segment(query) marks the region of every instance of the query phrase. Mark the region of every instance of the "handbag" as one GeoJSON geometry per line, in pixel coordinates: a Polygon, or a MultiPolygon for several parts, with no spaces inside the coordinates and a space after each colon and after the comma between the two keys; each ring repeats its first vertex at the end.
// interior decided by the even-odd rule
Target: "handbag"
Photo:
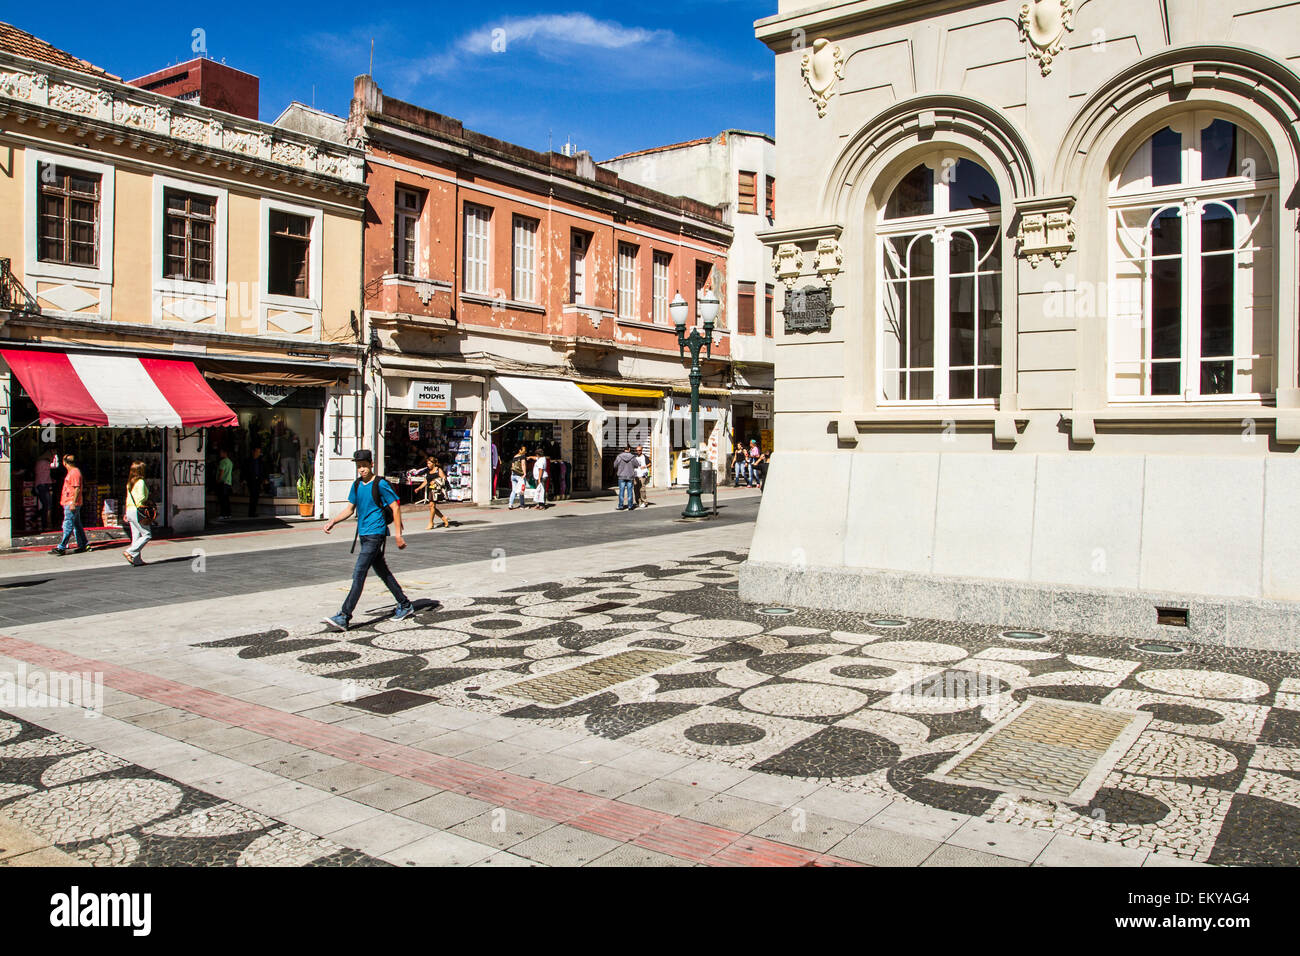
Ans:
{"type": "MultiPolygon", "coordinates": [[[[152,525],[156,522],[158,515],[156,506],[151,500],[147,499],[134,505],[136,512],[136,520],[143,527],[147,527],[152,525]]],[[[133,500],[134,496],[133,491],[128,493],[128,498],[133,500]]]]}

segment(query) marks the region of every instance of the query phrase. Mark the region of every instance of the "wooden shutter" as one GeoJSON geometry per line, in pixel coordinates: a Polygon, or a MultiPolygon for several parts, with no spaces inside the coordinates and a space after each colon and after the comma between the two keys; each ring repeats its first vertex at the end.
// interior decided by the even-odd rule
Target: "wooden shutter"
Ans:
{"type": "Polygon", "coordinates": [[[738,290],[738,302],[737,333],[742,334],[753,334],[755,330],[755,282],[740,282],[738,290]]]}

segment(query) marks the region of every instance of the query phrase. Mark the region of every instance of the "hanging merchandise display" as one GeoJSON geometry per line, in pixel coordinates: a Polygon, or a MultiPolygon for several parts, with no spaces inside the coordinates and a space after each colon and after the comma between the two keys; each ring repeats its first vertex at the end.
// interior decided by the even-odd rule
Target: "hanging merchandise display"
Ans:
{"type": "Polygon", "coordinates": [[[387,477],[402,489],[406,500],[410,500],[414,487],[420,483],[427,472],[427,459],[432,456],[440,462],[448,478],[446,492],[448,501],[468,501],[473,499],[473,415],[423,415],[412,418],[408,412],[385,415],[384,469],[387,477]]]}

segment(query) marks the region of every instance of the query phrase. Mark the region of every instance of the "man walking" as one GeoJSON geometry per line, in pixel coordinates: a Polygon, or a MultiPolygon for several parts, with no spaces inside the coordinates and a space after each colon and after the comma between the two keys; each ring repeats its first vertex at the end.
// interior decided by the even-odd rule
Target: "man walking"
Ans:
{"type": "Polygon", "coordinates": [[[232,517],[230,500],[233,482],[233,462],[230,458],[227,450],[223,447],[219,452],[219,459],[217,471],[217,484],[216,489],[218,501],[219,519],[226,520],[232,517]]]}
{"type": "Polygon", "coordinates": [[[61,492],[60,501],[64,513],[63,534],[60,544],[50,553],[60,556],[65,555],[69,542],[75,537],[77,545],[74,553],[82,553],[88,550],[88,540],[81,522],[80,509],[83,503],[82,488],[82,473],[76,465],[75,455],[65,454],[62,459],[66,470],[61,492]]]}
{"type": "Polygon", "coordinates": [[[248,489],[249,504],[248,509],[248,516],[252,518],[257,516],[258,502],[264,480],[264,471],[265,467],[262,457],[262,448],[258,446],[252,449],[245,478],[248,489]]]}
{"type": "Polygon", "coordinates": [[[637,459],[632,453],[630,446],[625,446],[623,450],[616,458],[614,463],[618,480],[619,500],[617,510],[631,510],[635,508],[635,484],[637,464],[637,459]]]}
{"type": "Polygon", "coordinates": [[[635,475],[635,485],[636,503],[640,506],[646,506],[650,504],[648,497],[649,485],[649,459],[644,450],[644,446],[638,445],[635,450],[635,456],[637,463],[635,475]]]}
{"type": "Polygon", "coordinates": [[[363,590],[367,574],[373,568],[398,603],[393,618],[400,621],[414,614],[414,609],[386,563],[385,549],[388,532],[385,510],[391,510],[394,540],[399,550],[405,548],[398,495],[386,481],[374,473],[372,452],[362,448],[353,455],[357,476],[349,495],[347,508],[328,522],[323,530],[328,534],[335,526],[356,512],[358,524],[357,534],[361,547],[354,569],[351,588],[338,615],[324,618],[324,622],[341,631],[349,630],[351,617],[363,590]]]}

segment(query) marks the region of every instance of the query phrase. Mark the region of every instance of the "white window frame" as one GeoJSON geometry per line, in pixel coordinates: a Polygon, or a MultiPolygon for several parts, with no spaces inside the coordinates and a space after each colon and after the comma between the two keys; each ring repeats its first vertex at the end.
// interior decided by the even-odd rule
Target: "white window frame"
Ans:
{"type": "Polygon", "coordinates": [[[27,277],[109,285],[113,283],[115,190],[115,166],[67,155],[26,148],[24,152],[25,177],[24,202],[24,270],[27,277]],[[46,163],[100,175],[99,222],[97,241],[98,266],[93,267],[46,262],[39,260],[39,221],[40,165],[46,163]]]}
{"type": "Polygon", "coordinates": [[[639,281],[638,270],[640,246],[620,240],[617,244],[617,269],[618,281],[617,314],[619,318],[635,320],[639,317],[639,281]]]}
{"type": "MultiPolygon", "coordinates": [[[[1112,172],[1107,217],[1109,305],[1107,364],[1107,394],[1110,405],[1258,404],[1273,398],[1278,378],[1276,331],[1276,269],[1261,278],[1270,291],[1271,314],[1268,328],[1272,331],[1269,354],[1261,353],[1251,334],[1247,342],[1247,325],[1234,313],[1234,347],[1232,356],[1213,356],[1211,360],[1232,361],[1234,382],[1242,364],[1268,359],[1272,366],[1273,391],[1208,394],[1200,393],[1201,351],[1202,231],[1199,223],[1208,206],[1218,204],[1234,213],[1234,294],[1240,279],[1242,255],[1260,251],[1254,243],[1261,223],[1277,215],[1279,181],[1276,175],[1253,179],[1244,175],[1225,179],[1203,180],[1201,135],[1216,119],[1229,122],[1264,146],[1256,135],[1236,120],[1213,111],[1199,110],[1181,114],[1151,130],[1112,172]],[[1175,209],[1184,222],[1180,252],[1182,296],[1180,367],[1180,391],[1176,394],[1151,394],[1153,365],[1166,360],[1144,359],[1143,395],[1121,394],[1115,389],[1121,366],[1131,367],[1135,360],[1117,356],[1119,338],[1112,323],[1127,320],[1117,307],[1120,287],[1119,260],[1125,257],[1119,243],[1120,217],[1126,211],[1151,208],[1141,243],[1144,259],[1141,310],[1144,355],[1152,355],[1154,337],[1151,228],[1164,211],[1175,209]],[[1182,136],[1181,157],[1182,183],[1157,187],[1149,184],[1123,189],[1120,182],[1129,165],[1154,136],[1169,127],[1182,136]],[[1252,224],[1246,211],[1230,210],[1229,201],[1259,199],[1265,204],[1252,224]]],[[[1276,264],[1277,248],[1271,259],[1276,264]]]]}
{"type": "Polygon", "coordinates": [[[571,230],[570,243],[570,300],[572,304],[587,305],[586,262],[592,239],[592,234],[578,230],[571,230]]]}
{"type": "Polygon", "coordinates": [[[268,309],[279,309],[304,314],[312,320],[312,338],[319,339],[321,334],[323,235],[324,212],[321,208],[291,204],[264,196],[260,201],[259,217],[260,223],[258,328],[261,335],[268,335],[268,309]],[[270,239],[269,218],[273,210],[311,219],[308,281],[310,294],[304,298],[269,293],[269,247],[270,239]]]}
{"type": "Polygon", "coordinates": [[[155,174],[152,178],[152,319],[155,324],[176,324],[193,325],[198,323],[163,311],[164,298],[182,297],[193,300],[203,306],[210,303],[215,308],[214,319],[218,331],[226,331],[228,292],[228,191],[223,188],[155,174]],[[170,278],[165,275],[166,261],[164,230],[166,215],[165,194],[168,189],[212,198],[215,204],[213,250],[213,281],[209,283],[170,278]]]}
{"type": "Polygon", "coordinates": [[[423,249],[422,222],[425,197],[419,190],[398,186],[395,190],[394,197],[395,257],[394,270],[397,274],[414,278],[421,278],[421,253],[423,249]],[[404,266],[407,258],[408,244],[405,225],[408,220],[414,222],[414,237],[408,242],[412,247],[410,257],[412,264],[411,272],[407,273],[398,269],[399,264],[404,266]],[[415,201],[415,207],[404,206],[403,197],[412,197],[415,201]]]}
{"type": "Polygon", "coordinates": [[[669,299],[670,275],[672,259],[672,254],[665,251],[655,250],[652,257],[652,320],[656,323],[667,324],[670,320],[670,315],[668,311],[669,299]]]}
{"type": "Polygon", "coordinates": [[[540,224],[538,220],[517,214],[512,215],[512,297],[514,301],[533,303],[537,302],[537,265],[538,251],[537,236],[540,224]]]}
{"type": "Polygon", "coordinates": [[[464,292],[479,295],[490,295],[492,291],[491,243],[492,207],[466,201],[462,212],[464,292]],[[471,232],[471,220],[476,228],[471,232]]]}
{"type": "MultiPolygon", "coordinates": [[[[929,215],[885,220],[886,204],[879,212],[876,234],[876,251],[878,259],[875,311],[877,330],[877,402],[880,407],[911,407],[946,406],[997,407],[998,397],[955,399],[949,397],[950,383],[951,262],[950,245],[954,233],[965,233],[979,251],[973,232],[977,229],[995,228],[1003,265],[997,273],[1003,305],[1003,324],[1006,320],[1005,296],[1006,248],[1001,229],[1001,209],[975,209],[950,212],[949,183],[944,179],[945,159],[967,160],[987,169],[979,160],[949,152],[928,156],[907,166],[885,195],[889,197],[918,166],[924,165],[934,176],[934,209],[929,215]],[[885,297],[890,280],[885,270],[885,246],[890,239],[910,235],[917,238],[929,234],[934,244],[933,307],[933,346],[932,367],[911,367],[887,368],[885,363],[887,327],[883,320],[885,297]],[[931,371],[933,384],[933,399],[886,399],[887,375],[931,371]]],[[[977,393],[981,368],[978,347],[980,336],[978,299],[982,264],[991,257],[993,249],[991,245],[988,253],[975,265],[975,345],[974,388],[977,393]]],[[[1003,360],[999,362],[1000,392],[1005,390],[1007,369],[1003,360]]],[[[1000,353],[1004,361],[1006,352],[1004,347],[1000,353]]]]}

